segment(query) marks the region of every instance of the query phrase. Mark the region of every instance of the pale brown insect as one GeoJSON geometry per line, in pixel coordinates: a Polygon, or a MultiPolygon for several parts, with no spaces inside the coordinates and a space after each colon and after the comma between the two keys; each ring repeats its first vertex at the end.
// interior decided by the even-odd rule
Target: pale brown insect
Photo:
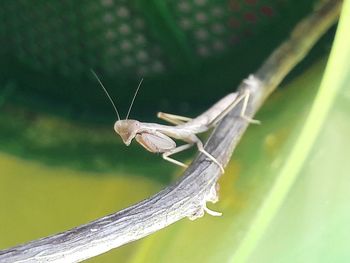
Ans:
{"type": "Polygon", "coordinates": [[[117,114],[118,119],[114,125],[115,132],[120,135],[124,143],[128,146],[134,138],[141,145],[147,150],[153,153],[162,153],[163,159],[180,166],[187,167],[187,165],[170,157],[172,155],[178,153],[196,145],[199,151],[206,155],[212,161],[218,165],[224,174],[224,168],[215,158],[204,149],[203,144],[196,134],[202,133],[213,127],[232,109],[242,101],[243,103],[240,116],[251,123],[259,123],[259,121],[251,119],[245,115],[246,108],[249,98],[249,91],[247,90],[241,94],[236,92],[228,94],[203,113],[195,118],[189,118],[172,114],[159,112],[157,116],[175,126],[171,126],[154,123],[146,123],[135,120],[128,119],[133,103],[143,80],[141,80],[137,88],[129,108],[126,118],[122,121],[116,107],[108,92],[94,71],[92,72],[104,90],[112,104],[117,114]],[[184,141],[186,144],[178,146],[172,138],[184,141]]]}

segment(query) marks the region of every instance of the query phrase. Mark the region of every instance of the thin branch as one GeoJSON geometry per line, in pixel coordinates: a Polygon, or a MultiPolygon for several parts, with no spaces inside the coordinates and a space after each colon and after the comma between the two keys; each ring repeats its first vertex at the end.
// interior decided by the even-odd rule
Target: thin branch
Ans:
{"type": "MultiPolygon", "coordinates": [[[[186,217],[193,219],[203,216],[206,210],[206,202],[216,202],[218,198],[216,191],[217,181],[221,174],[219,167],[200,154],[185,172],[183,177],[177,182],[151,197],[119,212],[104,217],[89,223],[61,233],[4,250],[0,251],[0,262],[77,262],[98,255],[132,241],[137,240],[163,228],[177,221],[186,217]]],[[[299,23],[291,34],[290,38],[278,47],[255,74],[251,76],[239,86],[239,92],[249,89],[251,94],[249,104],[246,112],[248,116],[253,116],[273,90],[279,85],[282,80],[300,60],[304,58],[315,43],[337,20],[341,9],[342,0],[327,0],[321,7],[299,23]]],[[[225,166],[226,166],[238,142],[248,126],[247,122],[238,117],[240,111],[239,107],[231,111],[214,130],[206,145],[206,150],[225,166]]]]}

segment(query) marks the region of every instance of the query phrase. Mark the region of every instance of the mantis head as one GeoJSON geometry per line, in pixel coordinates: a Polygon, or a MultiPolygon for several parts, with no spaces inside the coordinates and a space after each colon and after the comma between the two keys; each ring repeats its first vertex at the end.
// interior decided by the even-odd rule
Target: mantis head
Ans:
{"type": "Polygon", "coordinates": [[[93,74],[99,83],[106,94],[112,105],[117,115],[118,119],[119,120],[115,122],[114,127],[115,132],[120,135],[125,145],[129,146],[132,140],[137,134],[140,128],[140,122],[139,122],[135,120],[129,120],[128,118],[138,91],[142,83],[143,79],[141,79],[135,92],[127,113],[125,120],[121,120],[120,117],[119,113],[116,107],[114,102],[108,92],[95,72],[91,69],[92,74],[93,74]]]}
{"type": "Polygon", "coordinates": [[[136,135],[139,130],[140,126],[140,125],[139,121],[133,120],[119,120],[115,122],[114,127],[115,132],[120,135],[120,136],[125,144],[125,145],[129,146],[133,138],[135,138],[136,135]]]}

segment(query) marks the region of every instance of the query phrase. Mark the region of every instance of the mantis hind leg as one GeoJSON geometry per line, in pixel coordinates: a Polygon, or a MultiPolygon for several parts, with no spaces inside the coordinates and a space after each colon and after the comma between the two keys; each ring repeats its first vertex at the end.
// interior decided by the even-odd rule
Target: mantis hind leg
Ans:
{"type": "Polygon", "coordinates": [[[248,90],[246,90],[241,94],[226,108],[212,121],[211,125],[216,125],[222,119],[234,108],[243,100],[243,104],[241,109],[240,116],[242,118],[250,123],[260,124],[260,121],[256,120],[253,119],[246,115],[245,115],[249,100],[250,95],[250,91],[248,90]]]}
{"type": "Polygon", "coordinates": [[[250,117],[245,115],[247,107],[249,100],[250,93],[249,90],[246,90],[241,96],[243,97],[236,99],[242,100],[243,98],[243,103],[240,115],[240,117],[244,119],[250,123],[258,124],[262,123],[258,120],[253,119],[250,117]]]}
{"type": "Polygon", "coordinates": [[[192,120],[191,118],[186,117],[172,114],[160,112],[158,112],[157,117],[175,125],[179,125],[192,120]]]}
{"type": "Polygon", "coordinates": [[[192,144],[186,144],[177,147],[173,149],[163,153],[162,156],[163,159],[168,161],[174,164],[187,168],[189,166],[181,162],[169,157],[171,155],[178,153],[187,149],[188,149],[194,145],[192,144]]]}

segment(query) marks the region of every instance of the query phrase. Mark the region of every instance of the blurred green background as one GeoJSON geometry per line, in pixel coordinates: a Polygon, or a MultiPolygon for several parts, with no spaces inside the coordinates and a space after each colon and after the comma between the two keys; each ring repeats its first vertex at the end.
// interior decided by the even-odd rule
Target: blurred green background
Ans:
{"type": "MultiPolygon", "coordinates": [[[[135,144],[127,148],[114,133],[112,127],[116,117],[110,104],[90,72],[91,67],[97,72],[115,100],[123,117],[126,111],[140,78],[144,76],[144,82],[130,117],[146,121],[155,121],[156,111],[163,111],[193,117],[236,87],[241,80],[256,69],[262,62],[288,35],[293,26],[316,6],[316,1],[260,0],[125,1],[121,0],[83,1],[13,1],[5,0],[0,9],[0,175],[0,249],[65,230],[126,207],[157,192],[179,176],[182,170],[145,151],[135,144]]],[[[257,117],[264,125],[250,127],[236,151],[230,164],[221,181],[220,202],[210,207],[225,213],[222,218],[205,217],[194,222],[183,220],[151,236],[90,260],[90,262],[211,262],[345,262],[350,259],[348,250],[350,213],[346,208],[350,190],[348,157],[350,124],[348,120],[350,94],[347,88],[350,56],[346,45],[338,48],[339,63],[328,76],[337,87],[328,87],[328,98],[332,97],[329,115],[321,126],[310,125],[308,114],[315,98],[319,97],[319,87],[333,42],[335,27],[325,35],[308,56],[288,77],[284,84],[267,102],[257,117]],[[264,216],[265,197],[274,193],[275,182],[283,175],[286,165],[293,161],[291,155],[305,129],[310,126],[320,132],[315,141],[310,140],[310,153],[303,159],[304,165],[295,173],[292,186],[276,217],[269,221],[268,228],[259,228],[259,210],[264,216]],[[254,234],[253,228],[264,230],[262,234],[254,234]]],[[[195,150],[179,157],[190,161],[195,150]]],[[[339,42],[348,43],[349,34],[343,33],[339,42]]],[[[349,19],[343,28],[350,30],[349,19]]]]}

